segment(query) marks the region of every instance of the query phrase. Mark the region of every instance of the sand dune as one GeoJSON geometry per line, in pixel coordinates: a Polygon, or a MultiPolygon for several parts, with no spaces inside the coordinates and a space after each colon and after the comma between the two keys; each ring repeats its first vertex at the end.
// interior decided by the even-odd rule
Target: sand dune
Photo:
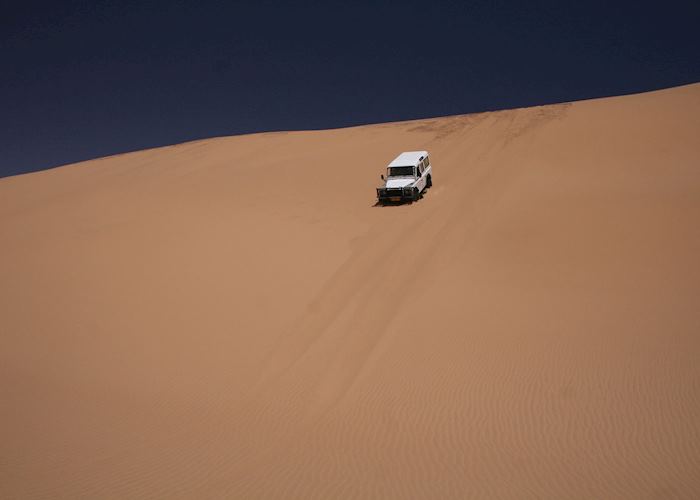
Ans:
{"type": "Polygon", "coordinates": [[[323,131],[260,134],[212,139],[106,158],[0,181],[0,388],[1,414],[0,498],[700,498],[700,84],[651,93],[534,108],[323,131]],[[409,206],[374,207],[374,189],[386,164],[402,149],[431,151],[435,184],[423,200],[409,206]]]}

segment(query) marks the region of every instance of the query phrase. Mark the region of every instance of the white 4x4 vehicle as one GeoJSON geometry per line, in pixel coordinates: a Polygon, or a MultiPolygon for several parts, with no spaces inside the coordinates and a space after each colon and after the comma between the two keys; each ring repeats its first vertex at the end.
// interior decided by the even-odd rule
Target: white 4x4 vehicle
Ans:
{"type": "Polygon", "coordinates": [[[381,176],[385,184],[377,189],[377,199],[380,204],[395,201],[399,202],[407,200],[415,201],[422,197],[424,191],[432,186],[432,169],[430,164],[429,153],[425,151],[402,152],[387,166],[387,177],[381,176]]]}

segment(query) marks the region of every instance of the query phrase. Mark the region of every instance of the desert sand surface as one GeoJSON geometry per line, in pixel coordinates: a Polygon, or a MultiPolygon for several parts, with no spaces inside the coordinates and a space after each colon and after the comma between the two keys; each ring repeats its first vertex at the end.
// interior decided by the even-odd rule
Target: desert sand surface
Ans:
{"type": "Polygon", "coordinates": [[[514,498],[700,498],[700,83],[656,92],[532,108],[330,130],[224,137],[120,155],[0,180],[0,498],[14,498],[514,498]],[[431,153],[434,187],[416,204],[374,207],[379,174],[400,151],[425,149],[431,153]]]}

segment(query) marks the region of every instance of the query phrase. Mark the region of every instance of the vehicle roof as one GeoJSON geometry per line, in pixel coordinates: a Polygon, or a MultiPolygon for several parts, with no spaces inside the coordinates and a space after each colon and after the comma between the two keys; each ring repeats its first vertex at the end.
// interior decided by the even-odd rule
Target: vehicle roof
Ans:
{"type": "Polygon", "coordinates": [[[399,155],[388,165],[389,167],[400,166],[414,166],[418,164],[424,157],[428,156],[428,151],[410,151],[408,152],[403,152],[399,155]]]}

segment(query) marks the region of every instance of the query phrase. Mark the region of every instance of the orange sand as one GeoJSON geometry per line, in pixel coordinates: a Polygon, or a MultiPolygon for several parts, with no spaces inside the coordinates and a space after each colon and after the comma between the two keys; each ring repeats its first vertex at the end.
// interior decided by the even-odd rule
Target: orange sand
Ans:
{"type": "Polygon", "coordinates": [[[260,134],[212,139],[121,155],[0,180],[0,497],[5,498],[629,498],[700,498],[700,84],[652,93],[517,110],[321,131],[260,134]],[[386,164],[400,151],[430,150],[435,184],[421,202],[397,207],[374,207],[374,189],[386,164]]]}

